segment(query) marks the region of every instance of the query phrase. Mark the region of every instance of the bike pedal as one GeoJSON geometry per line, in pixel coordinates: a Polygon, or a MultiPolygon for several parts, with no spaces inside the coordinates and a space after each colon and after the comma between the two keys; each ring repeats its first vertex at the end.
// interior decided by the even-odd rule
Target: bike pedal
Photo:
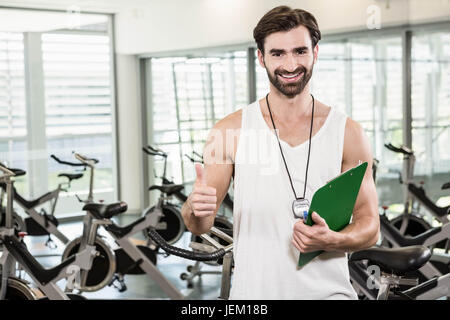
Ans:
{"type": "Polygon", "coordinates": [[[108,285],[108,286],[112,286],[120,292],[123,292],[127,290],[127,287],[123,278],[117,275],[114,275],[114,276],[108,285]],[[118,282],[118,284],[117,285],[114,283],[118,282]]]}

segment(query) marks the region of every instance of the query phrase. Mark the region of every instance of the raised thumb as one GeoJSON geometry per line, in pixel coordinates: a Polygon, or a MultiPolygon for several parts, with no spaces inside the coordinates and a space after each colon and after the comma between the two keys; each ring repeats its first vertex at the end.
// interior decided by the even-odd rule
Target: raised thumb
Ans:
{"type": "Polygon", "coordinates": [[[197,177],[196,179],[196,183],[203,185],[206,185],[206,175],[204,169],[202,165],[196,162],[195,167],[197,177]]]}

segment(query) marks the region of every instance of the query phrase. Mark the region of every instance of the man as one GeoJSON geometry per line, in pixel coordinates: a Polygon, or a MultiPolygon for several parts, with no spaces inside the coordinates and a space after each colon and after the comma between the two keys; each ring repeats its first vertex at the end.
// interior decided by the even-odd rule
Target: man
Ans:
{"type": "Polygon", "coordinates": [[[195,234],[205,233],[212,227],[216,213],[228,189],[232,175],[234,180],[234,259],[235,265],[230,299],[357,299],[356,293],[350,283],[346,252],[361,250],[372,246],[377,242],[379,234],[378,200],[372,175],[372,157],[369,142],[361,126],[333,107],[326,106],[311,95],[309,81],[318,56],[318,42],[321,37],[316,20],[311,14],[303,10],[280,6],[265,14],[254,29],[254,37],[258,47],[258,62],[266,69],[270,83],[270,91],[267,96],[233,113],[216,123],[207,140],[204,153],[206,167],[196,166],[197,178],[192,192],[183,206],[182,213],[187,228],[195,234]],[[312,216],[315,225],[309,226],[293,215],[293,201],[311,200],[315,191],[337,175],[357,165],[360,161],[368,161],[368,166],[356,202],[351,223],[340,232],[331,231],[324,220],[315,211],[312,216]],[[326,251],[302,267],[297,267],[299,254],[318,250],[326,251]],[[270,136],[261,142],[260,136],[270,136]],[[231,130],[240,133],[229,135],[231,130]]]}

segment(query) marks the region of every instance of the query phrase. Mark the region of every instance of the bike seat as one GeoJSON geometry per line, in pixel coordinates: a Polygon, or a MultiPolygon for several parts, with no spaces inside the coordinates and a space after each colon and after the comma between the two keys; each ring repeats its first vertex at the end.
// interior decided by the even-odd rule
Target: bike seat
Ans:
{"type": "Polygon", "coordinates": [[[46,269],[33,257],[24,244],[19,241],[16,237],[12,236],[4,236],[3,243],[7,249],[13,256],[18,262],[30,270],[31,274],[41,283],[45,285],[55,279],[65,267],[71,264],[75,261],[75,255],[71,256],[64,261],[58,265],[50,269],[46,269]]]}
{"type": "Polygon", "coordinates": [[[22,176],[26,174],[26,171],[25,171],[21,169],[9,168],[9,170],[13,172],[15,174],[15,178],[16,177],[22,176]]]}
{"type": "Polygon", "coordinates": [[[83,177],[83,173],[73,174],[65,173],[62,173],[58,174],[58,177],[65,177],[69,179],[69,181],[75,180],[80,178],[83,177]]]}
{"type": "Polygon", "coordinates": [[[124,212],[127,210],[127,205],[124,201],[110,204],[106,204],[90,203],[85,205],[82,209],[87,211],[91,213],[96,219],[109,219],[114,216],[124,212]]]}
{"type": "Polygon", "coordinates": [[[166,195],[170,196],[183,190],[184,188],[184,186],[180,184],[165,184],[160,186],[158,185],[154,185],[149,188],[150,192],[152,190],[159,190],[163,193],[168,194],[166,195]]]}
{"type": "Polygon", "coordinates": [[[349,261],[354,261],[367,260],[371,263],[379,266],[382,271],[388,273],[392,273],[400,276],[406,273],[420,269],[425,263],[427,263],[431,256],[431,252],[426,246],[408,246],[410,247],[396,248],[387,248],[375,247],[360,251],[355,252],[350,255],[349,261]]]}
{"type": "Polygon", "coordinates": [[[433,201],[426,196],[425,191],[422,187],[419,187],[412,183],[408,183],[408,190],[420,199],[425,205],[427,207],[433,211],[437,216],[442,217],[447,215],[449,210],[450,206],[442,207],[437,206],[433,201]]]}

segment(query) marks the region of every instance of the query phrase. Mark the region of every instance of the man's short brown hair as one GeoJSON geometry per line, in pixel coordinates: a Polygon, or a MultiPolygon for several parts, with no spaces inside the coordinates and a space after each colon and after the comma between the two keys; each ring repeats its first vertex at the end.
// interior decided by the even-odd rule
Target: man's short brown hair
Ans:
{"type": "Polygon", "coordinates": [[[309,31],[312,42],[312,48],[314,48],[321,38],[321,34],[315,17],[310,13],[301,9],[293,9],[287,6],[278,6],[266,13],[260,20],[255,28],[254,27],[253,35],[259,49],[264,54],[264,41],[267,36],[273,33],[281,31],[288,31],[301,25],[305,26],[309,31]]]}

